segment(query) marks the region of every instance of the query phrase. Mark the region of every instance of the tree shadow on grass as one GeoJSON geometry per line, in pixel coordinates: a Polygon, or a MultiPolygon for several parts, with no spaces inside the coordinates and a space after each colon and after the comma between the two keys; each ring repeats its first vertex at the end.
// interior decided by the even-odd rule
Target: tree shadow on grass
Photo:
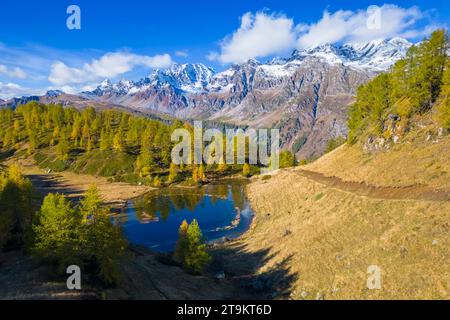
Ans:
{"type": "Polygon", "coordinates": [[[213,260],[207,271],[217,275],[223,273],[235,286],[237,296],[231,298],[272,299],[286,299],[290,297],[292,284],[296,281],[297,275],[290,270],[290,264],[292,259],[292,255],[286,257],[272,267],[260,272],[261,268],[268,264],[270,260],[274,258],[275,254],[270,254],[270,248],[254,252],[250,252],[244,244],[231,243],[224,246],[218,246],[214,247],[210,250],[213,260]]]}
{"type": "Polygon", "coordinates": [[[27,176],[31,181],[35,190],[38,191],[38,197],[42,199],[50,193],[57,193],[65,195],[67,198],[75,203],[77,203],[82,199],[84,191],[80,189],[69,187],[59,180],[58,181],[58,176],[41,174],[43,175],[35,174],[33,175],[29,175],[27,176]]]}
{"type": "Polygon", "coordinates": [[[8,159],[14,155],[16,151],[15,149],[11,149],[4,151],[0,151],[0,161],[4,161],[8,159]]]}

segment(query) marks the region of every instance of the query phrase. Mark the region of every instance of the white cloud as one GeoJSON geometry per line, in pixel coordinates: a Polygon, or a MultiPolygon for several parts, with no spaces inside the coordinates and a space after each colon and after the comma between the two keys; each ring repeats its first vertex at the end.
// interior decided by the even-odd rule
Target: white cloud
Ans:
{"type": "Polygon", "coordinates": [[[222,40],[220,53],[213,52],[208,55],[208,59],[213,60],[217,60],[223,63],[232,63],[243,62],[251,58],[262,57],[283,52],[292,48],[295,44],[296,36],[295,38],[294,24],[293,20],[283,15],[277,14],[267,14],[263,12],[259,12],[255,14],[247,13],[242,16],[240,28],[231,35],[222,40]]]}
{"type": "Polygon", "coordinates": [[[412,38],[423,34],[424,32],[415,28],[417,22],[424,19],[426,15],[417,7],[406,8],[402,8],[395,5],[386,4],[380,7],[370,7],[366,10],[348,11],[340,10],[336,12],[332,13],[325,11],[322,18],[318,22],[308,25],[301,25],[300,34],[298,41],[298,48],[306,48],[328,43],[344,42],[359,42],[396,37],[398,36],[412,38]]]}
{"type": "Polygon", "coordinates": [[[13,68],[8,68],[6,65],[0,64],[0,74],[6,75],[8,77],[12,78],[23,79],[27,78],[27,76],[26,72],[22,70],[23,69],[17,67],[13,68]]]}
{"type": "Polygon", "coordinates": [[[5,99],[9,99],[9,98],[32,95],[40,95],[44,93],[45,91],[37,89],[26,88],[14,83],[4,83],[0,82],[0,98],[5,99]]]}
{"type": "Polygon", "coordinates": [[[55,85],[62,86],[72,84],[80,84],[92,82],[105,78],[113,78],[124,74],[132,70],[138,66],[142,66],[150,68],[166,68],[173,64],[171,57],[167,54],[151,56],[140,55],[122,52],[106,53],[101,58],[92,60],[90,63],[86,63],[80,68],[70,67],[61,61],[53,62],[48,80],[55,85]]]}
{"type": "Polygon", "coordinates": [[[208,60],[226,63],[236,63],[243,62],[251,58],[265,57],[282,53],[295,48],[303,49],[329,43],[352,42],[360,42],[397,37],[403,37],[411,39],[427,35],[438,26],[430,23],[428,15],[417,7],[403,8],[389,3],[379,7],[371,6],[366,9],[354,10],[340,10],[333,12],[325,11],[319,21],[310,24],[300,23],[296,25],[293,19],[280,14],[269,14],[265,12],[260,12],[255,14],[247,13],[242,16],[240,28],[220,42],[220,52],[210,52],[207,56],[208,60]],[[426,25],[422,28],[417,28],[419,24],[426,25]]]}
{"type": "Polygon", "coordinates": [[[175,54],[175,55],[179,57],[186,58],[190,55],[189,54],[187,50],[178,50],[180,51],[176,51],[175,54]]]}

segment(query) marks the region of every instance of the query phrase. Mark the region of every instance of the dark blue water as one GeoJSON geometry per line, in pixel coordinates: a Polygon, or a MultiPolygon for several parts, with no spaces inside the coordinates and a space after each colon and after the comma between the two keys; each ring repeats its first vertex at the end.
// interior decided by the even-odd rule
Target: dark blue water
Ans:
{"type": "Polygon", "coordinates": [[[180,188],[172,188],[150,193],[141,198],[129,203],[124,213],[115,218],[115,222],[121,224],[127,238],[131,243],[145,246],[159,252],[169,252],[174,250],[178,235],[178,228],[185,219],[189,224],[193,219],[197,219],[206,241],[215,241],[225,237],[232,238],[239,236],[249,228],[253,214],[245,195],[245,184],[241,181],[226,181],[196,189],[180,188]]]}

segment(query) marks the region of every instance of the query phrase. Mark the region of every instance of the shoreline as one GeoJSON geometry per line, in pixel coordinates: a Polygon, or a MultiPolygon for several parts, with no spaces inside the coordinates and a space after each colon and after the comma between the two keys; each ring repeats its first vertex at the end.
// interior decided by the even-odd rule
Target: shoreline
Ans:
{"type": "Polygon", "coordinates": [[[64,195],[70,200],[76,203],[83,197],[85,191],[92,185],[97,185],[104,205],[109,207],[113,210],[122,209],[126,202],[139,197],[153,190],[158,190],[152,187],[135,185],[123,182],[110,182],[107,177],[102,177],[75,173],[70,171],[56,172],[49,172],[39,167],[30,158],[24,159],[9,159],[6,164],[16,163],[20,167],[22,174],[31,180],[34,188],[44,197],[50,193],[59,193],[64,195]]]}

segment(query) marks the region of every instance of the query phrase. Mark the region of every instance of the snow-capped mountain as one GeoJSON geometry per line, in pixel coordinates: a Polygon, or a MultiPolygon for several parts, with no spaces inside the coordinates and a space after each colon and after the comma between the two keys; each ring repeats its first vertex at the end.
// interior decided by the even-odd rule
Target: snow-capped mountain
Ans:
{"type": "Polygon", "coordinates": [[[205,89],[214,74],[214,70],[202,64],[174,64],[170,69],[164,70],[157,70],[150,75],[150,78],[154,84],[170,84],[186,92],[190,92],[192,93],[201,91],[205,89]]]}
{"type": "Polygon", "coordinates": [[[324,63],[337,64],[371,73],[386,71],[397,61],[405,56],[407,51],[412,45],[407,39],[396,38],[389,40],[377,40],[364,43],[349,43],[339,46],[328,44],[302,50],[295,50],[289,58],[275,58],[264,64],[252,59],[245,63],[233,65],[229,69],[216,74],[213,69],[202,64],[174,64],[171,68],[164,70],[157,69],[147,77],[136,82],[127,80],[123,80],[114,84],[109,80],[103,81],[94,91],[85,94],[96,96],[117,96],[132,95],[153,88],[171,87],[176,91],[192,94],[233,90],[233,77],[237,74],[242,74],[243,69],[254,69],[255,72],[266,76],[268,81],[276,81],[291,76],[306,59],[316,58],[324,63]]]}
{"type": "Polygon", "coordinates": [[[392,66],[399,60],[405,57],[407,52],[412,45],[413,44],[404,39],[400,38],[396,38],[389,40],[378,40],[360,44],[347,44],[341,47],[340,50],[345,56],[349,65],[353,65],[377,71],[384,71],[388,69],[392,66]]]}
{"type": "Polygon", "coordinates": [[[348,105],[352,102],[357,88],[377,74],[390,68],[395,62],[404,57],[412,44],[403,39],[397,39],[373,41],[366,43],[350,43],[342,45],[324,45],[302,50],[295,50],[288,58],[275,58],[265,64],[253,59],[243,63],[234,65],[219,73],[202,64],[176,64],[165,70],[155,70],[148,76],[138,81],[122,80],[116,83],[106,79],[93,91],[74,95],[70,95],[55,91],[39,98],[43,103],[57,103],[82,107],[92,105],[104,108],[109,106],[122,107],[156,115],[162,114],[185,119],[211,120],[255,127],[280,128],[283,147],[293,149],[299,157],[305,158],[321,154],[330,138],[345,135],[347,131],[346,122],[348,105]]]}
{"type": "Polygon", "coordinates": [[[299,51],[294,51],[291,60],[301,60],[307,57],[312,56],[320,58],[329,63],[338,63],[353,67],[362,69],[373,72],[381,72],[387,70],[399,60],[405,57],[408,50],[413,44],[402,38],[394,38],[390,40],[376,40],[364,43],[349,43],[339,46],[328,44],[315,47],[299,51]]]}
{"type": "Polygon", "coordinates": [[[105,79],[94,91],[82,93],[88,96],[121,96],[137,94],[151,88],[161,88],[169,86],[187,93],[196,93],[205,90],[214,74],[214,70],[202,64],[175,64],[170,68],[165,70],[157,69],[152,72],[149,76],[138,81],[122,80],[117,83],[112,83],[109,79],[105,79]]]}

